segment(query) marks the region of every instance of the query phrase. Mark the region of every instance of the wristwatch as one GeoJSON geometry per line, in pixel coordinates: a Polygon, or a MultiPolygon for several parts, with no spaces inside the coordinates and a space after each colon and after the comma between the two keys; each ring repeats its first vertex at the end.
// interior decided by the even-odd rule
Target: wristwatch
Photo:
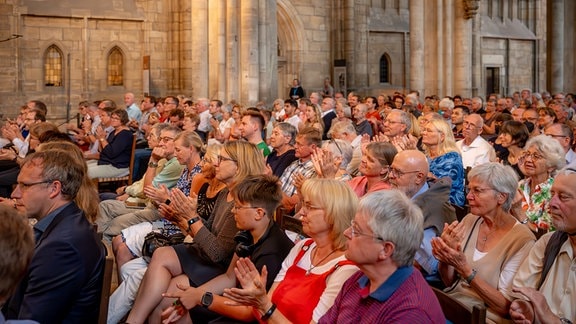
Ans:
{"type": "Polygon", "coordinates": [[[195,223],[199,221],[200,221],[200,217],[198,216],[195,217],[187,221],[188,227],[188,232],[191,232],[191,226],[195,223]]]}
{"type": "Polygon", "coordinates": [[[213,300],[213,293],[209,292],[205,292],[202,297],[201,300],[201,305],[206,308],[207,308],[212,304],[213,300]]]}
{"type": "Polygon", "coordinates": [[[158,163],[156,163],[151,161],[148,163],[148,167],[155,168],[159,167],[158,166],[158,163]]]}

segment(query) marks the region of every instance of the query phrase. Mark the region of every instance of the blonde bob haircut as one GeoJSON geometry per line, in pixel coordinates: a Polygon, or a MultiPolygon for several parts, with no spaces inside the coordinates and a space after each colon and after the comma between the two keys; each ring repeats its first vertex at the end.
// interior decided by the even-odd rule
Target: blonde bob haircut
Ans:
{"type": "Polygon", "coordinates": [[[223,145],[222,149],[229,155],[232,160],[236,162],[237,166],[237,171],[233,183],[238,183],[242,181],[247,177],[251,175],[256,175],[263,174],[266,168],[264,158],[262,152],[258,149],[256,145],[245,141],[229,141],[223,145]]]}
{"type": "MultiPolygon", "coordinates": [[[[439,132],[444,135],[444,140],[440,140],[438,147],[438,151],[439,155],[443,155],[450,152],[456,152],[461,153],[457,147],[452,130],[447,122],[443,120],[433,119],[428,122],[427,126],[433,127],[435,129],[439,132]]],[[[428,146],[424,145],[426,155],[430,156],[430,152],[428,146]]]]}
{"type": "Polygon", "coordinates": [[[341,249],[345,248],[346,239],[342,233],[349,227],[358,207],[358,198],[349,185],[341,181],[330,179],[323,179],[315,178],[306,180],[303,184],[301,191],[303,199],[311,201],[313,205],[321,207],[325,213],[324,219],[331,229],[329,234],[335,248],[341,249]]]}

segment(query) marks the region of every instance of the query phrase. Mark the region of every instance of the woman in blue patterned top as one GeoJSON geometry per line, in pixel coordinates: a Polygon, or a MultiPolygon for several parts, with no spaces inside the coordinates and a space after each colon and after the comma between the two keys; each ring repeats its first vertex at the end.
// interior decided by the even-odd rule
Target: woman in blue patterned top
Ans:
{"type": "Polygon", "coordinates": [[[448,123],[443,120],[439,120],[433,119],[427,123],[425,127],[421,130],[422,136],[422,142],[429,161],[429,177],[435,179],[449,176],[452,180],[452,184],[449,202],[459,206],[465,206],[464,178],[465,176],[461,154],[456,146],[452,131],[448,123]]]}

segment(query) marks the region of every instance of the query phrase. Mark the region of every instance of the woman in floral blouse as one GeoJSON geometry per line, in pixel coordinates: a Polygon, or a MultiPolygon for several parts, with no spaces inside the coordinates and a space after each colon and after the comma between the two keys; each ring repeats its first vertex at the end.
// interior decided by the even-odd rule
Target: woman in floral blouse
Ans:
{"type": "Polygon", "coordinates": [[[521,223],[528,224],[531,229],[535,232],[545,232],[553,230],[551,220],[548,211],[548,205],[551,198],[550,189],[553,183],[553,177],[556,171],[565,166],[565,154],[563,149],[558,142],[551,137],[544,135],[538,135],[527,142],[523,152],[519,158],[519,166],[521,170],[526,177],[519,182],[518,193],[512,208],[512,213],[521,223]]]}

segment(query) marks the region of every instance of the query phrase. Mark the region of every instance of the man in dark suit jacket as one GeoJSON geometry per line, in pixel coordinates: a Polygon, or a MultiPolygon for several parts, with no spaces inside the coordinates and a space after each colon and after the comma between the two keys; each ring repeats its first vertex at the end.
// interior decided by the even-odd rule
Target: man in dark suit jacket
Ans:
{"type": "Polygon", "coordinates": [[[87,220],[82,210],[73,201],[85,176],[85,168],[73,158],[67,151],[49,151],[37,152],[27,157],[22,166],[18,179],[18,184],[12,195],[16,207],[30,218],[35,218],[38,222],[34,225],[35,251],[28,271],[14,294],[4,306],[3,311],[7,319],[32,319],[42,323],[97,323],[105,256],[104,249],[91,225],[87,220]]]}
{"type": "Polygon", "coordinates": [[[323,141],[328,139],[327,135],[331,127],[333,119],[337,117],[337,116],[335,112],[335,101],[332,97],[327,97],[322,100],[321,110],[322,108],[322,117],[324,125],[323,141]]]}

